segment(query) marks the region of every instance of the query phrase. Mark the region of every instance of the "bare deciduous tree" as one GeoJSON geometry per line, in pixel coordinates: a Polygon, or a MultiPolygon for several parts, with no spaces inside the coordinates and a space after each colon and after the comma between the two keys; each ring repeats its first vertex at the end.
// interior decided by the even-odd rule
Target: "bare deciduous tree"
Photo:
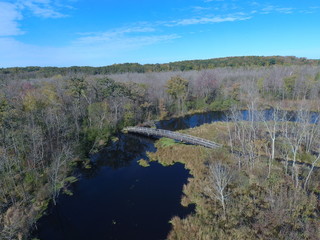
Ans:
{"type": "Polygon", "coordinates": [[[308,185],[310,179],[313,171],[317,162],[320,160],[320,153],[318,153],[318,156],[314,158],[314,160],[312,162],[311,167],[305,180],[304,187],[306,189],[308,185]]]}
{"type": "Polygon", "coordinates": [[[282,118],[281,116],[280,107],[281,106],[277,105],[270,111],[264,112],[260,112],[260,120],[263,122],[271,141],[271,152],[269,158],[268,177],[270,176],[271,170],[271,165],[275,158],[275,144],[277,133],[279,129],[279,125],[282,118]]]}
{"type": "Polygon", "coordinates": [[[308,110],[307,110],[302,106],[300,106],[299,111],[298,109],[296,119],[291,119],[294,121],[285,121],[283,125],[284,127],[283,131],[288,144],[289,144],[293,158],[292,161],[293,175],[292,175],[295,179],[295,184],[297,188],[299,184],[298,174],[298,170],[296,164],[298,154],[301,147],[305,138],[306,131],[309,124],[309,121],[306,120],[308,115],[310,115],[308,110]]]}
{"type": "Polygon", "coordinates": [[[220,162],[216,162],[216,163],[210,165],[209,168],[209,186],[205,189],[208,195],[213,199],[217,200],[221,203],[223,210],[223,216],[226,217],[226,200],[229,194],[227,188],[231,181],[233,176],[232,172],[229,167],[225,165],[220,162]]]}
{"type": "Polygon", "coordinates": [[[55,199],[59,196],[60,188],[64,185],[62,181],[65,179],[63,179],[64,175],[60,173],[62,172],[61,171],[65,170],[66,164],[72,157],[72,153],[69,146],[65,145],[60,151],[53,154],[53,158],[52,162],[51,167],[49,170],[49,180],[52,190],[52,198],[55,205],[56,203],[55,199]]]}

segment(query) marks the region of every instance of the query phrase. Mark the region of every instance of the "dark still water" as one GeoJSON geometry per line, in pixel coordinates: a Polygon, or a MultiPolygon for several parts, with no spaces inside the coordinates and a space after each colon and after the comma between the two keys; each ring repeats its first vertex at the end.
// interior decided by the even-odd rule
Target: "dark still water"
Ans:
{"type": "Polygon", "coordinates": [[[160,129],[163,129],[175,131],[189,128],[193,128],[201,125],[206,123],[210,123],[218,121],[225,121],[226,119],[226,115],[224,112],[218,111],[214,111],[216,112],[197,113],[197,114],[188,115],[184,117],[174,118],[173,119],[160,121],[156,123],[156,127],[160,129]]]}
{"type": "Polygon", "coordinates": [[[183,184],[187,183],[187,178],[191,176],[181,163],[169,167],[165,167],[153,161],[148,168],[142,167],[136,161],[142,158],[146,158],[146,150],[150,151],[154,150],[153,142],[147,139],[124,135],[120,135],[119,141],[111,147],[92,157],[94,167],[82,173],[79,181],[72,186],[73,196],[61,195],[56,206],[51,209],[48,214],[40,219],[36,236],[42,240],[68,240],[109,239],[165,239],[170,229],[170,219],[176,215],[183,217],[192,212],[192,207],[184,208],[180,203],[183,184]]]}
{"type": "MultiPolygon", "coordinates": [[[[152,162],[149,167],[142,167],[136,162],[141,159],[147,159],[146,152],[156,150],[152,139],[125,134],[119,134],[119,140],[111,146],[91,157],[93,168],[79,172],[80,179],[72,187],[73,196],[60,195],[57,205],[50,208],[47,214],[38,221],[38,229],[33,236],[43,240],[109,240],[113,239],[120,240],[152,240],[165,239],[171,228],[169,221],[174,216],[184,217],[191,213],[194,207],[185,208],[180,204],[183,186],[191,176],[181,163],[166,167],[156,162],[152,162]]],[[[224,114],[217,112],[216,113],[198,114],[181,118],[158,122],[156,127],[160,128],[175,130],[193,127],[206,123],[224,119],[224,114]]]]}

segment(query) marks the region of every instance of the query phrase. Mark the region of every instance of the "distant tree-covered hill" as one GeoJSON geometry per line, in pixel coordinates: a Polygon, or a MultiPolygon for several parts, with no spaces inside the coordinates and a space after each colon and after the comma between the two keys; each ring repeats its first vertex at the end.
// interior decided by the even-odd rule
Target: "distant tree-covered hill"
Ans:
{"type": "Polygon", "coordinates": [[[56,75],[83,74],[93,75],[102,74],[110,74],[132,72],[142,73],[149,72],[178,71],[185,71],[207,69],[211,69],[221,67],[256,67],[278,65],[320,65],[320,60],[314,60],[303,58],[299,58],[292,56],[270,56],[266,57],[258,56],[245,56],[241,57],[236,57],[216,58],[204,60],[192,60],[173,62],[162,64],[146,64],[132,63],[116,64],[100,67],[79,66],[65,67],[39,67],[35,66],[25,67],[0,68],[0,77],[11,75],[19,76],[19,78],[48,77],[56,75]]]}

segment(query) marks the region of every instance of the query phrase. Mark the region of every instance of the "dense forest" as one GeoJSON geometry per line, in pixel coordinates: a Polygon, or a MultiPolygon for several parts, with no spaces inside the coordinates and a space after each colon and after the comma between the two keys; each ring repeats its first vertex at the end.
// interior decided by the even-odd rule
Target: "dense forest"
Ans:
{"type": "MultiPolygon", "coordinates": [[[[89,155],[112,141],[112,136],[126,126],[140,124],[147,121],[168,118],[198,111],[229,110],[230,124],[222,126],[218,140],[226,146],[223,150],[199,155],[204,157],[196,166],[189,155],[182,159],[195,178],[185,189],[184,204],[197,203],[196,213],[185,220],[174,218],[170,239],[187,239],[183,232],[194,239],[249,239],[289,239],[319,239],[319,202],[316,197],[319,192],[319,184],[313,170],[319,165],[320,130],[318,121],[311,121],[313,112],[319,111],[320,85],[320,61],[287,57],[237,57],[232,58],[190,61],[153,65],[125,64],[98,68],[84,67],[56,68],[40,68],[36,67],[1,69],[0,86],[0,239],[27,239],[29,231],[47,207],[50,200],[54,202],[61,192],[69,194],[68,186],[77,179],[71,175],[75,166],[86,167],[89,155]],[[243,121],[238,117],[242,108],[250,111],[249,121],[243,121]],[[269,120],[258,115],[259,110],[273,108],[269,120]],[[291,123],[283,111],[295,111],[297,121],[291,123]],[[272,222],[276,213],[284,225],[272,222]],[[309,163],[303,168],[298,167],[298,163],[309,163]],[[276,164],[276,159],[284,160],[284,164],[276,164]]],[[[162,150],[160,144],[158,153],[179,150],[180,146],[162,150]]]]}

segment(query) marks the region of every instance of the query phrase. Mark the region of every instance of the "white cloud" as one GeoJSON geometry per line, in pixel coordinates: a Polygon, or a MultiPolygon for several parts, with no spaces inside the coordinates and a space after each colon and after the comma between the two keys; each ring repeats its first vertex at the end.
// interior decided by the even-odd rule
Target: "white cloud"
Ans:
{"type": "Polygon", "coordinates": [[[122,37],[127,34],[141,33],[145,33],[154,32],[155,30],[154,28],[148,27],[132,27],[127,28],[121,28],[104,32],[94,32],[82,33],[78,33],[78,35],[82,35],[86,37],[81,37],[76,40],[77,43],[94,43],[107,41],[118,38],[122,37]]]}
{"type": "Polygon", "coordinates": [[[69,15],[63,14],[60,10],[60,9],[69,8],[71,7],[68,5],[63,5],[58,2],[57,2],[50,0],[18,0],[16,4],[18,5],[21,10],[28,10],[32,12],[35,16],[46,18],[60,18],[68,16],[69,15]]]}
{"type": "Polygon", "coordinates": [[[225,0],[204,0],[205,3],[210,2],[221,2],[225,0]]]}
{"type": "Polygon", "coordinates": [[[285,14],[289,14],[293,13],[294,9],[295,8],[281,7],[270,5],[268,6],[263,8],[261,12],[263,14],[267,14],[276,12],[278,13],[285,14]]]}
{"type": "Polygon", "coordinates": [[[191,9],[195,12],[199,12],[211,10],[211,8],[209,7],[195,6],[191,7],[191,9]]]}
{"type": "MultiPolygon", "coordinates": [[[[246,16],[238,16],[234,15],[236,16],[231,16],[223,17],[219,16],[213,17],[208,17],[194,18],[184,19],[170,22],[164,25],[168,26],[184,26],[188,25],[205,24],[215,23],[228,22],[240,21],[247,20],[251,18],[250,16],[244,17],[246,16]]],[[[243,15],[242,13],[239,15],[243,15]]]]}
{"type": "Polygon", "coordinates": [[[178,34],[166,34],[160,35],[151,33],[155,32],[155,29],[150,27],[130,27],[128,28],[121,28],[105,32],[99,33],[84,33],[80,34],[86,36],[82,37],[75,40],[73,44],[76,46],[90,46],[115,49],[122,49],[135,48],[167,41],[179,38],[178,34]]]}
{"type": "Polygon", "coordinates": [[[61,13],[55,10],[49,5],[45,4],[43,5],[34,3],[31,1],[25,3],[25,6],[29,8],[36,16],[47,18],[57,18],[66,17],[67,15],[61,13]]]}
{"type": "MultiPolygon", "coordinates": [[[[32,12],[36,16],[46,18],[58,18],[65,17],[68,16],[60,12],[58,8],[62,8],[62,5],[58,3],[55,3],[51,0],[20,0],[13,2],[6,2],[0,1],[0,36],[13,36],[25,33],[21,30],[19,22],[23,19],[24,11],[28,10],[32,12]],[[56,7],[56,5],[59,6],[61,7],[56,7]]],[[[63,7],[67,8],[70,7],[66,5],[63,7]]]]}
{"type": "Polygon", "coordinates": [[[0,2],[0,36],[10,36],[19,35],[23,33],[19,27],[18,21],[22,19],[22,15],[21,14],[18,10],[15,4],[4,2],[0,2]]]}

